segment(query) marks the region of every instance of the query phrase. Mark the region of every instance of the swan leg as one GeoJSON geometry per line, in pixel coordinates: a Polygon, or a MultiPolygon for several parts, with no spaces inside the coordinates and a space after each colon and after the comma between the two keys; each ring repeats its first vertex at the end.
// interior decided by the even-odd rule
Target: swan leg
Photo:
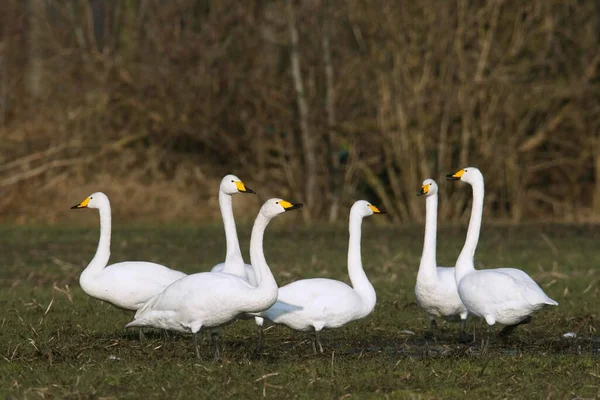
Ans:
{"type": "Polygon", "coordinates": [[[510,325],[505,326],[501,331],[499,335],[501,337],[505,338],[511,334],[514,330],[514,329],[520,325],[522,325],[529,324],[532,320],[531,316],[528,316],[528,317],[521,321],[516,324],[510,325]]]}
{"type": "Polygon", "coordinates": [[[318,344],[319,349],[320,353],[323,353],[324,352],[323,347],[321,343],[319,335],[319,331],[315,330],[314,333],[314,338],[312,343],[313,347],[314,354],[317,354],[317,350],[316,345],[318,344]]]}
{"type": "Polygon", "coordinates": [[[493,341],[494,340],[496,339],[496,333],[495,326],[493,325],[489,325],[489,329],[490,337],[493,341]]]}
{"type": "Polygon", "coordinates": [[[143,332],[143,328],[139,328],[139,340],[140,342],[144,342],[145,338],[145,336],[143,332]]]}
{"type": "Polygon", "coordinates": [[[425,332],[425,339],[431,339],[435,340],[438,328],[437,323],[434,316],[429,316],[430,326],[429,325],[429,330],[425,332]]]}
{"type": "Polygon", "coordinates": [[[468,343],[472,341],[472,339],[470,335],[466,332],[466,327],[467,319],[465,318],[461,320],[461,332],[459,333],[459,337],[458,339],[460,343],[468,343]]]}
{"type": "Polygon", "coordinates": [[[258,325],[257,327],[258,339],[257,345],[255,353],[257,354],[255,355],[260,355],[262,351],[262,347],[264,342],[263,330],[263,326],[262,325],[258,325]]]}
{"type": "Polygon", "coordinates": [[[219,332],[220,331],[216,330],[211,332],[211,338],[213,342],[215,351],[214,354],[214,361],[218,361],[220,359],[219,332]]]}
{"type": "Polygon", "coordinates": [[[192,334],[193,336],[193,341],[196,355],[197,359],[201,359],[198,345],[197,340],[197,332],[196,332],[192,334]]]}

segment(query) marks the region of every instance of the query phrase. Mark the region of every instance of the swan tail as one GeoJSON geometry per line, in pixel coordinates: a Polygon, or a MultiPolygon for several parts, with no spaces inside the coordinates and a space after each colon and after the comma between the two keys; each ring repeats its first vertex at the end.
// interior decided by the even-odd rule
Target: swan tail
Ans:
{"type": "Polygon", "coordinates": [[[143,320],[134,320],[125,325],[125,328],[140,327],[142,327],[146,325],[141,321],[143,320]]]}
{"type": "Polygon", "coordinates": [[[559,303],[548,297],[546,301],[545,300],[544,304],[554,306],[558,306],[559,304],[559,303]]]}

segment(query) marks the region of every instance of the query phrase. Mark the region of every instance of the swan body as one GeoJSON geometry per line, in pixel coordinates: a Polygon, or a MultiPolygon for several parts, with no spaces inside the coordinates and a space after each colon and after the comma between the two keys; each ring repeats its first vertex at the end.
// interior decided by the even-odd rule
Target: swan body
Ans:
{"type": "Polygon", "coordinates": [[[547,305],[559,305],[556,301],[550,299],[531,277],[523,271],[515,268],[504,268],[481,270],[474,270],[474,255],[479,237],[483,210],[484,188],[484,181],[483,176],[477,168],[469,167],[446,176],[450,180],[461,180],[472,185],[473,195],[472,211],[465,243],[456,263],[455,274],[459,295],[469,312],[485,319],[489,326],[499,323],[512,327],[528,322],[531,314],[547,305]]]}
{"type": "MultiPolygon", "coordinates": [[[[175,282],[145,304],[136,314],[133,321],[125,327],[149,326],[178,331],[193,333],[196,340],[196,333],[203,329],[220,327],[232,322],[245,313],[262,311],[272,306],[277,299],[278,289],[274,278],[266,262],[263,251],[263,239],[265,228],[274,217],[284,212],[301,207],[301,204],[295,204],[279,199],[270,199],[261,208],[255,221],[251,237],[250,252],[252,265],[259,284],[255,287],[241,277],[221,272],[209,272],[192,274],[175,282]]],[[[196,351],[199,358],[197,346],[196,351]]]]}
{"type": "Polygon", "coordinates": [[[111,214],[110,201],[104,193],[98,192],[92,194],[80,203],[72,207],[73,209],[90,208],[98,208],[100,216],[100,237],[98,247],[94,257],[80,276],[79,283],[85,293],[92,297],[112,304],[120,308],[128,310],[136,310],[153,297],[161,292],[173,282],[186,276],[183,272],[176,271],[159,264],[148,262],[121,262],[107,266],[110,256],[111,224],[111,214]]]}
{"type": "Polygon", "coordinates": [[[466,320],[468,313],[459,296],[454,275],[454,267],[437,267],[436,254],[437,216],[438,200],[438,187],[435,181],[430,178],[423,182],[421,190],[418,194],[426,196],[426,219],[424,245],[415,288],[417,302],[430,316],[433,329],[435,325],[435,317],[441,317],[450,321],[466,320]]]}
{"type": "Polygon", "coordinates": [[[226,241],[226,255],[225,262],[215,265],[210,272],[223,272],[241,277],[255,286],[257,283],[253,268],[250,264],[245,264],[241,252],[237,234],[232,205],[232,195],[239,193],[254,194],[255,192],[249,188],[235,175],[226,175],[222,180],[220,184],[219,195],[219,203],[225,231],[226,241]]]}
{"type": "Polygon", "coordinates": [[[381,211],[366,201],[356,201],[352,208],[350,214],[349,233],[348,268],[352,286],[336,280],[320,278],[299,280],[279,288],[279,293],[277,301],[273,306],[257,315],[256,321],[259,328],[259,340],[257,351],[262,348],[262,327],[265,319],[276,324],[281,324],[298,331],[315,331],[315,340],[313,346],[317,343],[323,352],[318,336],[321,330],[341,327],[351,321],[363,318],[372,312],[376,303],[376,294],[363,269],[361,258],[361,227],[363,218],[381,211]]]}

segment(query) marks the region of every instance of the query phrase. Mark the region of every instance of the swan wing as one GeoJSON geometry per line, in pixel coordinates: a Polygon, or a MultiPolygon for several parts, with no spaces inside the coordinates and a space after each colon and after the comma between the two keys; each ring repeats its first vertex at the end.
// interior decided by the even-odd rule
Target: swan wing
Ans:
{"type": "Polygon", "coordinates": [[[235,318],[245,306],[247,291],[254,289],[249,283],[238,277],[223,273],[210,273],[206,272],[190,275],[175,282],[158,295],[148,301],[136,314],[133,322],[127,326],[150,326],[165,327],[167,324],[169,329],[181,330],[181,327],[194,330],[194,325],[198,322],[220,325],[235,318]]]}
{"type": "Polygon", "coordinates": [[[186,276],[184,273],[171,269],[159,264],[147,262],[121,262],[107,267],[94,277],[82,277],[81,282],[83,289],[94,297],[104,300],[124,309],[136,310],[154,296],[160,293],[173,282],[186,276]]]}

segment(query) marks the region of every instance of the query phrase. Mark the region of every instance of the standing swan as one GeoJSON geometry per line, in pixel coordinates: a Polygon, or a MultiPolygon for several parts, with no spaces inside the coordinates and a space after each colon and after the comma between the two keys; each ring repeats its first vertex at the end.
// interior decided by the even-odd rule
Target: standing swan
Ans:
{"type": "Polygon", "coordinates": [[[186,276],[186,274],[155,263],[148,262],[130,261],[113,264],[107,267],[110,255],[111,227],[111,209],[108,197],[104,193],[98,192],[92,194],[80,203],[72,207],[72,209],[91,208],[98,208],[100,216],[100,238],[95,256],[81,274],[79,279],[80,285],[84,292],[90,296],[110,303],[118,307],[128,310],[136,310],[153,297],[161,292],[168,286],[175,281],[186,276]]]}
{"type": "Polygon", "coordinates": [[[445,176],[449,180],[461,180],[468,183],[472,186],[473,194],[472,210],[465,244],[457,260],[455,274],[459,295],[469,312],[485,319],[493,335],[494,331],[493,327],[496,322],[506,325],[501,332],[501,336],[508,335],[516,326],[531,322],[530,315],[546,305],[558,305],[558,303],[547,296],[531,277],[521,270],[513,268],[504,268],[481,270],[474,270],[474,255],[479,237],[483,210],[484,190],[484,178],[480,171],[472,166],[445,176]]]}
{"type": "MultiPolygon", "coordinates": [[[[255,313],[270,308],[277,300],[278,288],[275,280],[266,262],[263,251],[263,239],[265,228],[274,217],[287,211],[300,208],[303,204],[294,204],[281,199],[270,199],[261,208],[255,221],[251,235],[250,252],[251,263],[258,282],[258,286],[253,286],[242,278],[231,274],[214,272],[197,273],[178,280],[145,304],[136,314],[133,321],[125,327],[149,326],[193,334],[194,344],[197,357],[200,357],[195,335],[203,328],[216,328],[232,322],[245,313],[255,313]]],[[[218,341],[215,340],[215,358],[219,357],[218,341]]]]}
{"type": "Polygon", "coordinates": [[[321,353],[324,351],[319,338],[319,332],[326,328],[338,328],[351,321],[363,318],[372,312],[376,303],[376,294],[363,269],[361,258],[361,225],[364,217],[383,212],[366,201],[361,200],[355,202],[351,209],[349,221],[349,233],[348,270],[352,287],[338,280],[319,278],[299,280],[279,288],[279,295],[276,303],[269,309],[257,314],[256,322],[259,327],[257,353],[260,353],[263,342],[262,327],[265,319],[277,324],[285,325],[292,329],[300,331],[314,331],[313,349],[316,354],[316,343],[321,353]]]}
{"type": "Polygon", "coordinates": [[[438,187],[435,181],[431,179],[424,180],[419,195],[426,195],[426,219],[423,251],[418,272],[415,290],[417,302],[430,316],[431,331],[435,332],[437,326],[435,317],[442,317],[446,319],[455,321],[461,319],[461,330],[458,341],[464,342],[469,340],[468,336],[465,331],[468,313],[458,294],[453,267],[437,267],[436,255],[437,216],[438,202],[438,187]]]}
{"type": "Polygon", "coordinates": [[[239,244],[234,217],[232,203],[232,195],[238,193],[254,194],[255,192],[249,188],[235,175],[226,175],[221,182],[219,192],[219,204],[225,230],[226,244],[226,255],[225,262],[218,264],[211,269],[211,272],[220,272],[227,273],[242,277],[256,287],[256,278],[251,265],[244,263],[239,244]]]}

